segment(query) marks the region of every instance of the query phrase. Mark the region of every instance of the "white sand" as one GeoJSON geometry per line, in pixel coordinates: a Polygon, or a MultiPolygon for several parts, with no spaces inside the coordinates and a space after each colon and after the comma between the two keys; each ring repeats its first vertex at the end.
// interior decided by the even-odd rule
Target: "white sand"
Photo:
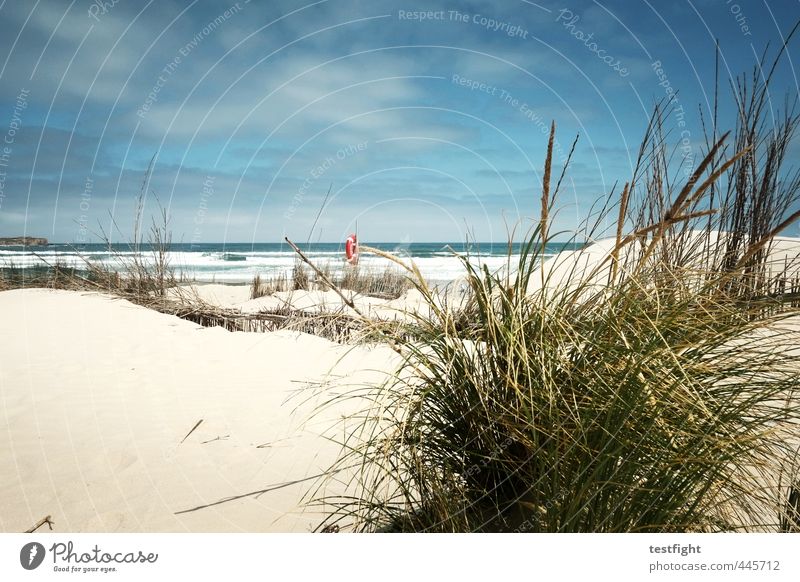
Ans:
{"type": "MultiPolygon", "coordinates": [[[[264,310],[270,310],[286,307],[311,313],[320,312],[339,312],[351,315],[357,315],[335,291],[308,290],[283,291],[255,299],[250,299],[250,286],[229,286],[218,284],[195,284],[183,287],[181,293],[185,297],[196,297],[214,306],[240,311],[245,314],[254,314],[264,310]]],[[[421,293],[415,289],[410,289],[399,298],[391,300],[363,295],[347,290],[341,292],[353,303],[361,314],[369,318],[389,320],[398,319],[409,319],[412,313],[428,314],[430,310],[421,293]]],[[[463,296],[458,293],[458,288],[454,286],[448,289],[449,293],[447,299],[451,305],[456,305],[463,296]]]]}
{"type": "MultiPolygon", "coordinates": [[[[565,251],[546,260],[541,269],[537,269],[529,281],[528,292],[534,292],[541,289],[544,283],[546,289],[562,289],[583,284],[597,291],[605,286],[609,280],[612,268],[612,261],[609,256],[616,245],[616,238],[605,238],[576,251],[565,251]]],[[[775,275],[788,268],[790,274],[800,272],[800,238],[784,237],[775,237],[770,246],[765,249],[769,254],[768,266],[775,275]]],[[[625,246],[620,252],[619,261],[622,266],[638,253],[637,243],[632,243],[625,246]]],[[[707,237],[707,231],[692,231],[692,244],[701,250],[707,237]]],[[[712,248],[719,237],[728,235],[712,230],[710,239],[712,248]]],[[[697,259],[702,258],[701,253],[692,253],[697,259]]],[[[701,270],[703,265],[697,264],[696,268],[701,270]]]]}
{"type": "Polygon", "coordinates": [[[195,292],[200,299],[210,304],[222,307],[228,307],[235,308],[249,300],[251,289],[249,285],[230,285],[210,283],[187,286],[187,291],[195,292]]]}
{"type": "Polygon", "coordinates": [[[392,370],[396,361],[388,348],[347,348],[317,337],[287,332],[261,334],[231,333],[218,328],[206,328],[109,297],[65,291],[19,290],[0,292],[0,404],[4,429],[0,433],[0,531],[22,532],[46,515],[52,515],[56,531],[199,531],[307,531],[321,521],[320,515],[301,510],[301,498],[313,480],[187,513],[177,512],[312,476],[329,467],[340,449],[320,436],[332,425],[338,410],[312,424],[304,425],[315,399],[296,410],[306,381],[322,381],[333,368],[338,383],[380,382],[384,375],[373,370],[392,370]],[[184,437],[201,418],[204,422],[182,443],[184,437]]]}
{"type": "MultiPolygon", "coordinates": [[[[0,531],[22,532],[46,515],[51,515],[57,531],[198,531],[307,531],[321,522],[321,514],[302,505],[302,497],[315,480],[305,480],[330,467],[340,448],[322,436],[346,410],[330,410],[310,424],[306,419],[325,395],[348,386],[379,383],[398,365],[396,356],[388,347],[349,347],[295,332],[237,333],[201,326],[98,294],[40,290],[0,291],[0,405],[4,429],[0,432],[0,531]],[[327,380],[328,385],[313,392],[307,386],[327,380]],[[187,437],[200,418],[203,422],[187,437]]],[[[297,309],[341,309],[343,301],[333,292],[291,292],[250,301],[248,286],[198,285],[197,294],[210,303],[251,313],[288,302],[297,309]]],[[[561,284],[603,260],[613,246],[613,241],[603,241],[594,247],[552,258],[545,266],[551,285],[561,284]]],[[[411,291],[397,301],[356,297],[361,312],[391,318],[422,306],[418,292],[411,291]]],[[[799,239],[784,239],[773,254],[779,261],[800,251],[799,239]]],[[[607,281],[608,273],[600,271],[597,284],[607,281]]]]}

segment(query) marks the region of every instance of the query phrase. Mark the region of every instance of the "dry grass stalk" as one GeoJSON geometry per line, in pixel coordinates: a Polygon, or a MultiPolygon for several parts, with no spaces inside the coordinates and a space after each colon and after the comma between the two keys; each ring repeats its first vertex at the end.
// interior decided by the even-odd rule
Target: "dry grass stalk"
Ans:
{"type": "Polygon", "coordinates": [[[549,212],[551,203],[550,198],[550,183],[552,160],[555,132],[555,123],[554,120],[551,124],[546,155],[542,185],[542,192],[540,204],[540,235],[542,238],[542,245],[546,243],[548,236],[549,212]]]}
{"type": "Polygon", "coordinates": [[[629,183],[626,182],[623,189],[620,200],[619,212],[617,220],[616,243],[614,248],[611,254],[612,266],[611,281],[616,281],[618,269],[618,257],[621,243],[625,220],[627,215],[627,210],[629,191],[629,183]]]}

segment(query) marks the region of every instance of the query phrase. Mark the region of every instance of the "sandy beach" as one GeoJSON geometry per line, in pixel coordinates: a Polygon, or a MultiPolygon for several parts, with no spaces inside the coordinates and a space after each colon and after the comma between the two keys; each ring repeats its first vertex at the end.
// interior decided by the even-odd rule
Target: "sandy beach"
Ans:
{"type": "MultiPolygon", "coordinates": [[[[355,400],[313,415],[315,407],[334,394],[365,385],[377,385],[397,369],[400,357],[385,344],[338,344],[321,337],[287,330],[264,333],[231,332],[219,327],[206,327],[114,297],[92,292],[20,288],[0,293],[0,391],[4,429],[0,436],[0,526],[3,532],[23,532],[49,514],[57,532],[307,532],[320,525],[325,511],[303,505],[321,473],[332,467],[342,449],[335,441],[347,429],[340,419],[364,406],[355,400]]],[[[190,285],[180,292],[214,306],[247,314],[285,306],[308,312],[352,312],[334,291],[285,291],[251,300],[248,285],[190,285]]],[[[608,280],[608,263],[603,261],[613,247],[613,240],[605,240],[582,251],[563,253],[546,261],[543,271],[550,285],[563,286],[591,272],[593,286],[608,280]]],[[[396,300],[381,299],[345,292],[362,314],[383,319],[406,317],[425,306],[420,292],[412,289],[396,300]]],[[[798,255],[799,239],[778,239],[771,262],[779,268],[798,255]]],[[[451,303],[461,296],[458,284],[449,288],[451,303]]],[[[795,317],[786,323],[794,333],[800,328],[795,317]]],[[[795,348],[795,342],[786,340],[786,351],[795,348]]],[[[325,486],[338,487],[334,478],[325,486]]]]}
{"type": "Polygon", "coordinates": [[[207,328],[121,300],[93,293],[29,289],[0,292],[0,390],[5,430],[0,433],[0,529],[6,532],[23,532],[47,514],[52,516],[55,531],[88,532],[302,532],[311,530],[321,518],[300,505],[312,478],[331,465],[339,447],[322,436],[335,420],[336,413],[307,422],[315,403],[328,391],[346,384],[381,381],[381,370],[392,370],[393,354],[388,348],[343,346],[315,336],[285,331],[264,334],[232,333],[219,328],[207,328]]]}
{"type": "Polygon", "coordinates": [[[667,580],[702,571],[704,580],[792,576],[800,523],[800,80],[800,0],[760,2],[494,2],[127,2],[117,0],[1,2],[0,139],[0,535],[0,581],[113,573],[115,581],[298,578],[315,582],[409,577],[393,567],[404,550],[430,578],[468,580],[544,578],[640,580],[645,572],[667,580]]]}

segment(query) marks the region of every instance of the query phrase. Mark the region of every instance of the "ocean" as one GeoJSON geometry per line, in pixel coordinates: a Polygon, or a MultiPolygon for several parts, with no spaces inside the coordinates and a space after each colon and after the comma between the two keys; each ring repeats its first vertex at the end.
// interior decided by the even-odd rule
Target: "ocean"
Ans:
{"type": "MultiPolygon", "coordinates": [[[[170,246],[167,260],[178,276],[200,282],[249,283],[256,274],[267,278],[290,272],[297,260],[297,254],[285,243],[175,243],[170,246]]],[[[495,243],[406,243],[361,241],[365,244],[396,255],[404,259],[411,258],[429,282],[436,284],[453,281],[464,274],[464,267],[457,255],[469,255],[471,263],[485,265],[493,272],[508,265],[508,245],[495,243]]],[[[67,267],[85,268],[87,261],[114,268],[121,266],[120,258],[131,257],[135,252],[129,244],[89,244],[78,246],[57,243],[42,247],[0,247],[0,268],[14,267],[19,268],[41,267],[58,263],[67,267]]],[[[299,246],[315,265],[330,268],[335,275],[347,266],[343,243],[314,243],[299,246]]],[[[359,262],[361,268],[381,270],[393,264],[387,260],[362,251],[359,262]]],[[[544,256],[552,256],[563,250],[571,250],[580,246],[573,243],[548,243],[544,256]]],[[[511,268],[519,259],[520,243],[512,245],[511,268]]],[[[152,261],[150,246],[143,244],[140,251],[146,261],[152,261]]]]}

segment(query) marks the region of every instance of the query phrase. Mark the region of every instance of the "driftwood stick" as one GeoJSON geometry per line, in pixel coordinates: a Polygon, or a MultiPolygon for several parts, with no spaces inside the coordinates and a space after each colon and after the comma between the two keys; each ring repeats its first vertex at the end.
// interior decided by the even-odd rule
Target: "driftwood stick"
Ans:
{"type": "Polygon", "coordinates": [[[354,310],[357,314],[363,318],[365,317],[357,308],[352,300],[346,297],[337,286],[333,284],[323,272],[314,265],[294,243],[286,236],[285,240],[306,264],[310,266],[319,277],[333,290],[340,296],[347,306],[354,310]]]}
{"type": "Polygon", "coordinates": [[[54,523],[52,520],[52,515],[47,515],[41,519],[29,529],[23,533],[33,533],[46,523],[52,532],[54,523]]]}
{"type": "MultiPolygon", "coordinates": [[[[266,493],[322,477],[331,474],[330,472],[324,472],[318,474],[303,478],[269,486],[263,489],[224,498],[217,501],[187,509],[174,512],[174,515],[184,514],[197,511],[253,496],[259,496],[266,493]]],[[[333,471],[332,474],[358,466],[358,464],[353,464],[333,471]]]]}
{"type": "Polygon", "coordinates": [[[203,421],[203,419],[200,419],[181,441],[180,444],[182,444],[199,426],[203,421]]]}
{"type": "MultiPolygon", "coordinates": [[[[286,236],[285,241],[291,246],[304,262],[310,266],[320,278],[336,292],[342,299],[365,323],[369,324],[372,321],[360,311],[351,300],[346,297],[336,285],[332,283],[324,273],[314,265],[294,243],[286,236]]],[[[393,338],[384,330],[380,327],[376,327],[377,330],[388,342],[389,347],[398,354],[403,355],[400,349],[396,344],[393,338]]]]}

